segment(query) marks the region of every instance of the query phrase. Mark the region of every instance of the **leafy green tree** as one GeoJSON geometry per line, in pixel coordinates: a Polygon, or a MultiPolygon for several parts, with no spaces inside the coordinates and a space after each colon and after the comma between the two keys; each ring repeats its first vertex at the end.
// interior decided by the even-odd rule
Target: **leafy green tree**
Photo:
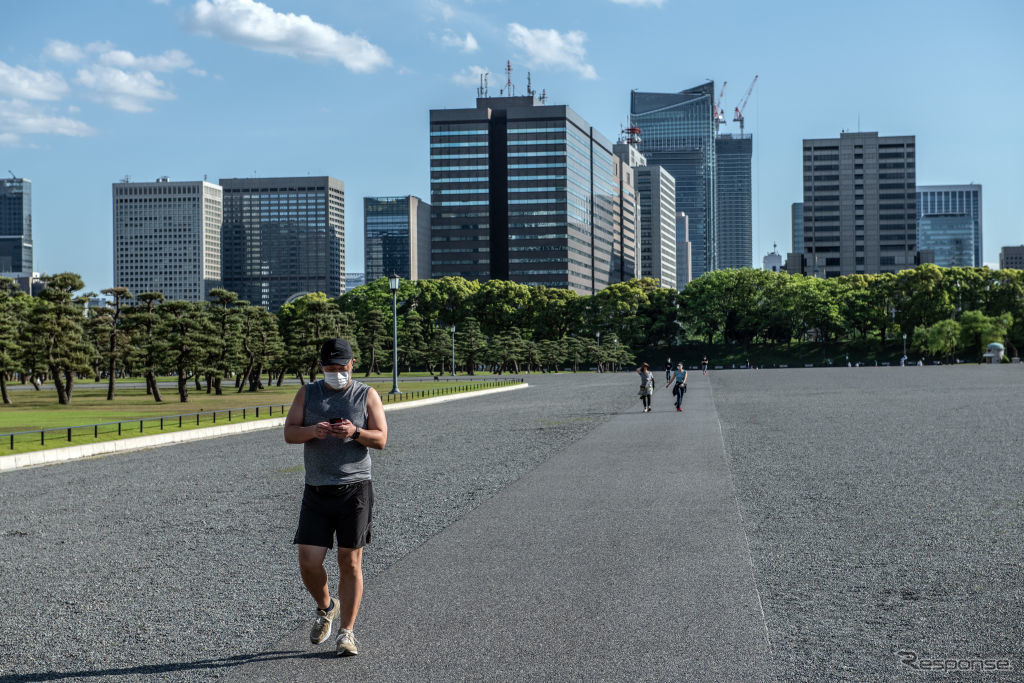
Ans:
{"type": "Polygon", "coordinates": [[[215,333],[213,327],[199,305],[191,302],[174,300],[162,303],[157,309],[159,322],[156,333],[164,342],[170,365],[176,373],[179,399],[182,403],[188,402],[188,381],[197,371],[204,359],[210,336],[215,333]]]}
{"type": "MultiPolygon", "coordinates": [[[[309,380],[314,382],[319,371],[319,350],[325,340],[341,336],[343,318],[341,310],[321,292],[306,295],[282,307],[280,315],[286,322],[286,342],[290,364],[303,383],[303,373],[308,372],[309,380]]],[[[356,290],[366,289],[361,287],[356,290]]]]}
{"type": "Polygon", "coordinates": [[[162,369],[164,354],[164,342],[157,332],[159,321],[157,309],[164,299],[163,293],[154,291],[140,293],[136,298],[137,304],[126,311],[125,327],[130,337],[129,361],[141,371],[145,378],[148,395],[152,395],[157,403],[163,402],[156,378],[158,372],[162,369]]]}
{"type": "Polygon", "coordinates": [[[472,315],[477,319],[484,334],[490,336],[503,332],[522,323],[522,311],[528,306],[530,299],[530,287],[503,280],[489,280],[481,285],[479,289],[469,300],[468,307],[472,315]]]}
{"type": "Polygon", "coordinates": [[[262,382],[262,371],[273,362],[275,358],[283,353],[283,343],[279,335],[276,317],[261,307],[247,305],[241,308],[241,325],[240,338],[242,354],[246,363],[246,368],[242,376],[243,381],[238,388],[239,394],[245,387],[246,382],[251,393],[265,388],[262,382]]]}
{"type": "Polygon", "coordinates": [[[415,308],[399,318],[398,335],[398,354],[399,366],[404,365],[410,373],[414,364],[418,364],[423,356],[424,346],[424,333],[421,316],[415,308]]]}
{"type": "Polygon", "coordinates": [[[107,365],[108,380],[107,401],[113,401],[115,394],[115,379],[117,372],[117,362],[124,354],[123,347],[130,342],[130,336],[123,328],[123,321],[125,314],[126,304],[133,296],[128,288],[119,286],[101,290],[101,293],[111,297],[111,305],[108,309],[109,323],[107,331],[107,337],[104,355],[107,365]]]}
{"type": "Polygon", "coordinates": [[[466,369],[467,375],[474,375],[476,367],[482,359],[486,348],[486,340],[482,333],[475,317],[470,316],[464,319],[461,325],[457,326],[456,333],[456,341],[457,353],[466,369]]]}
{"type": "Polygon", "coordinates": [[[85,334],[84,301],[73,294],[84,286],[79,275],[72,273],[61,273],[44,278],[47,287],[34,299],[28,322],[23,331],[22,345],[32,344],[39,349],[41,361],[54,382],[60,405],[71,405],[75,378],[81,373],[87,373],[92,369],[89,362],[94,352],[85,334]]]}
{"type": "Polygon", "coordinates": [[[547,339],[537,342],[537,348],[540,366],[543,371],[557,372],[561,364],[565,358],[565,344],[564,339],[554,340],[547,339]]]}
{"type": "Polygon", "coordinates": [[[29,308],[29,297],[18,289],[15,281],[9,278],[0,278],[0,395],[4,404],[12,404],[8,393],[7,384],[8,375],[23,369],[22,358],[21,332],[26,323],[26,312],[29,308]]]}
{"type": "Polygon", "coordinates": [[[391,316],[384,317],[378,309],[370,309],[359,325],[356,333],[360,348],[370,357],[366,359],[365,376],[380,372],[379,359],[390,345],[391,337],[388,331],[391,316]]]}
{"type": "Polygon", "coordinates": [[[222,288],[214,288],[209,291],[210,306],[206,310],[213,332],[210,345],[207,349],[206,365],[207,393],[212,390],[217,395],[223,395],[222,380],[229,376],[233,368],[237,368],[242,363],[241,352],[242,341],[241,334],[243,310],[249,302],[240,301],[237,294],[222,288]]]}
{"type": "Polygon", "coordinates": [[[976,352],[979,357],[985,352],[988,344],[995,342],[1004,343],[1013,322],[1013,316],[1009,313],[1005,313],[1000,316],[987,316],[979,311],[965,311],[959,321],[961,329],[960,348],[976,352]]]}
{"type": "Polygon", "coordinates": [[[959,347],[961,332],[960,324],[953,319],[945,319],[927,327],[919,326],[915,329],[913,339],[913,346],[931,355],[938,356],[952,360],[956,351],[959,347]]]}
{"type": "Polygon", "coordinates": [[[951,318],[956,310],[944,281],[945,277],[943,269],[933,264],[923,264],[915,268],[904,270],[896,274],[895,290],[896,320],[904,331],[912,331],[910,340],[918,327],[927,328],[942,320],[951,318]]]}

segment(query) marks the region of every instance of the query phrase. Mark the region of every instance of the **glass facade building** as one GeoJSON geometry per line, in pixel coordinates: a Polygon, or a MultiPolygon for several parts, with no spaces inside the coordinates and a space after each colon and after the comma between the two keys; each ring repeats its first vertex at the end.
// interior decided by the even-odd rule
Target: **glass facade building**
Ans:
{"type": "Polygon", "coordinates": [[[620,173],[610,143],[568,106],[542,105],[533,96],[478,98],[475,109],[430,110],[431,228],[431,277],[458,276],[473,280],[504,279],[523,284],[568,288],[588,295],[621,278],[621,270],[632,270],[625,257],[636,248],[626,243],[621,224],[620,173]]]}
{"type": "Polygon", "coordinates": [[[364,197],[364,258],[366,283],[395,273],[407,280],[430,279],[430,206],[415,196],[400,196],[396,197],[364,197]]]}
{"type": "Polygon", "coordinates": [[[677,213],[675,209],[675,183],[670,173],[658,164],[636,168],[637,190],[640,205],[641,223],[640,254],[640,276],[657,279],[662,287],[676,289],[678,284],[677,269],[677,213]]]}
{"type": "MultiPolygon", "coordinates": [[[[716,202],[717,164],[714,115],[714,82],[710,82],[678,93],[652,93],[635,91],[631,92],[630,125],[640,128],[642,140],[639,148],[650,164],[662,165],[674,177],[676,185],[676,208],[688,215],[692,274],[694,279],[718,267],[716,202]]],[[[687,241],[677,233],[677,250],[687,241]]],[[[683,262],[683,255],[677,252],[677,263],[683,262]]],[[[685,283],[678,282],[677,287],[681,290],[685,283]]]]}
{"type": "Polygon", "coordinates": [[[221,266],[222,187],[205,181],[173,182],[164,177],[154,182],[125,182],[113,184],[114,287],[126,287],[135,295],[149,291],[159,291],[169,300],[201,301],[206,298],[210,290],[222,285],[221,266]]]}
{"type": "Polygon", "coordinates": [[[716,205],[718,268],[752,268],[752,188],[751,183],[752,135],[741,135],[723,134],[716,137],[716,162],[717,166],[716,205]]]}
{"type": "Polygon", "coordinates": [[[276,312],[284,303],[306,293],[322,292],[332,299],[345,292],[345,212],[344,183],[331,176],[316,177],[244,178],[220,179],[224,191],[223,256],[224,287],[253,304],[276,312]]]}
{"type": "Polygon", "coordinates": [[[930,250],[935,264],[941,267],[973,267],[975,263],[975,222],[971,216],[962,214],[944,215],[922,215],[917,222],[919,250],[930,250]]]}
{"type": "Polygon", "coordinates": [[[918,239],[926,238],[925,232],[928,226],[935,225],[935,222],[926,222],[924,230],[922,220],[929,216],[961,216],[972,223],[973,261],[962,265],[981,267],[984,263],[982,245],[983,232],[982,219],[982,186],[978,184],[967,184],[965,185],[952,185],[918,186],[916,190],[916,212],[918,224],[918,239]]]}
{"type": "Polygon", "coordinates": [[[32,204],[31,180],[22,178],[0,178],[0,274],[14,278],[31,278],[33,269],[32,204]]]}

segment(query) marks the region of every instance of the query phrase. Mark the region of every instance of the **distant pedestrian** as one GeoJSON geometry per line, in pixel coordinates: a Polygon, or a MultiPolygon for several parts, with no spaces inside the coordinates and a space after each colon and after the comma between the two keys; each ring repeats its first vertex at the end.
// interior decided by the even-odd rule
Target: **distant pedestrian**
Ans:
{"type": "Polygon", "coordinates": [[[654,385],[654,376],[648,364],[645,361],[637,371],[641,379],[639,392],[643,406],[643,412],[650,412],[654,385]]]}
{"type": "Polygon", "coordinates": [[[667,358],[665,365],[665,372],[666,382],[669,382],[671,379],[674,367],[672,361],[671,363],[671,358],[667,358]]]}
{"type": "Polygon", "coordinates": [[[704,376],[706,376],[708,369],[709,361],[707,356],[705,355],[702,360],[701,364],[701,368],[704,376]]]}
{"type": "Polygon", "coordinates": [[[666,388],[675,381],[672,391],[675,400],[675,407],[678,413],[682,411],[681,405],[686,388],[687,373],[682,362],[679,362],[674,373],[674,377],[666,383],[666,388]]]}
{"type": "Polygon", "coordinates": [[[319,357],[325,379],[304,385],[296,394],[286,419],[284,434],[286,443],[304,444],[305,486],[294,544],[298,545],[298,556],[302,581],[316,603],[316,619],[310,633],[311,643],[320,644],[330,637],[334,620],[340,621],[336,649],[338,655],[358,655],[353,629],[362,598],[362,547],[371,542],[373,494],[369,448],[383,449],[387,440],[387,427],[381,399],[372,387],[352,379],[353,353],[349,341],[332,338],[323,344],[319,357]],[[323,561],[337,536],[340,575],[338,599],[331,597],[323,561]]]}

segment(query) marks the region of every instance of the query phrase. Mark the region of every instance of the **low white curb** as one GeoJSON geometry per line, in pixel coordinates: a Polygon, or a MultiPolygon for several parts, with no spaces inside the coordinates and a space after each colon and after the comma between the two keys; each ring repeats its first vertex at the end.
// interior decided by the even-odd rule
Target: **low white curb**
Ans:
{"type": "MultiPolygon", "coordinates": [[[[285,418],[281,417],[160,434],[58,448],[5,456],[0,455],[0,472],[77,459],[145,449],[153,447],[233,435],[248,432],[283,427],[285,418]]],[[[527,388],[529,384],[523,383],[509,386],[473,391],[409,401],[383,406],[386,412],[413,408],[446,402],[527,388]]]]}

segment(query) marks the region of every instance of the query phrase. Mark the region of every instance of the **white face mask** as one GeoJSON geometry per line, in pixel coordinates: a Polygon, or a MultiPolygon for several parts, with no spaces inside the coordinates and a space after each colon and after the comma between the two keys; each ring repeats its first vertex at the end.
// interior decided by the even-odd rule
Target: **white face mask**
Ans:
{"type": "Polygon", "coordinates": [[[346,371],[338,372],[334,372],[324,371],[324,378],[327,385],[334,389],[342,389],[347,385],[351,377],[351,373],[346,371]]]}

